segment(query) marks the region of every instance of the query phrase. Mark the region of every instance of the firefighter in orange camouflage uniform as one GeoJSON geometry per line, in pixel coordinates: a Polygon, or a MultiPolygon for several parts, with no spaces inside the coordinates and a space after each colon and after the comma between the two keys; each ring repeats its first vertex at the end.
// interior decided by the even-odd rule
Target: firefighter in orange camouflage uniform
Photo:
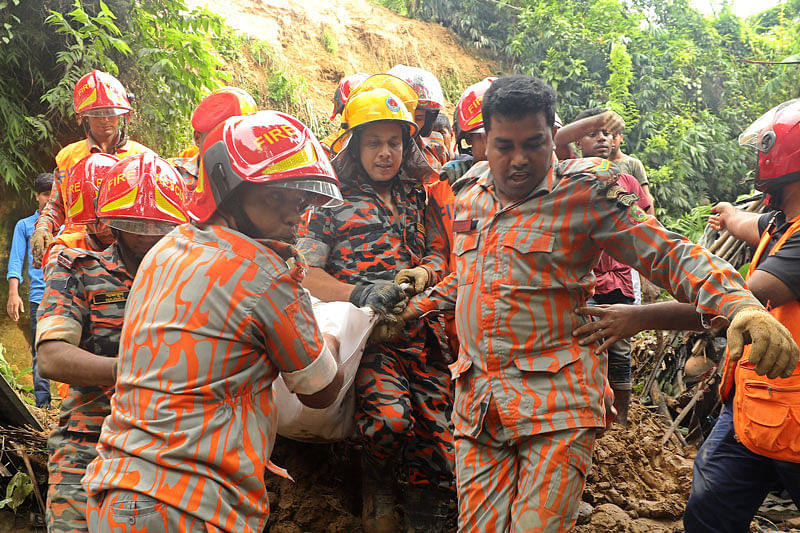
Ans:
{"type": "MultiPolygon", "coordinates": [[[[75,239],[70,234],[83,231],[82,227],[72,227],[68,222],[66,198],[67,176],[74,165],[89,155],[95,153],[107,153],[119,158],[151,151],[144,146],[126,138],[125,128],[127,117],[132,110],[126,90],[116,78],[105,72],[94,70],[81,77],[75,85],[73,97],[73,109],[77,116],[78,124],[84,127],[86,138],[64,147],[56,156],[57,169],[55,173],[55,180],[50,198],[37,222],[35,231],[31,236],[31,248],[33,260],[38,269],[41,265],[44,254],[62,224],[67,223],[61,234],[68,242],[75,239]]],[[[102,251],[111,241],[110,237],[101,241],[95,251],[102,251]]]]}
{"type": "MultiPolygon", "coordinates": [[[[617,174],[607,161],[598,158],[554,162],[553,128],[556,100],[555,91],[536,77],[511,76],[494,80],[482,102],[489,163],[477,163],[464,177],[472,182],[457,194],[453,224],[456,271],[426,293],[412,298],[403,316],[406,320],[435,309],[455,309],[460,352],[452,371],[456,381],[453,412],[460,532],[553,532],[570,530],[575,520],[597,430],[609,423],[604,404],[610,390],[606,376],[607,361],[596,345],[581,346],[570,332],[589,320],[572,312],[593,293],[593,270],[603,249],[616,258],[648,274],[682,300],[693,302],[699,312],[732,316],[751,306],[772,326],[781,327],[742,286],[743,280],[729,265],[684,238],[669,232],[633,203],[637,199],[616,184],[617,174]]],[[[741,326],[749,334],[755,323],[746,317],[741,326]]]]}
{"type": "Polygon", "coordinates": [[[297,224],[309,204],[341,203],[337,179],[321,147],[308,128],[293,116],[273,111],[262,111],[229,119],[211,130],[203,146],[200,178],[187,208],[193,223],[181,225],[156,244],[144,260],[131,289],[127,314],[120,341],[119,369],[111,414],[105,421],[98,448],[99,456],[87,469],[84,485],[90,493],[89,520],[91,532],[213,532],[260,533],[266,526],[270,507],[264,480],[266,469],[286,476],[269,461],[277,430],[277,413],[271,385],[280,371],[286,386],[311,408],[324,408],[337,398],[343,379],[335,356],[316,324],[309,298],[299,284],[307,267],[292,245],[297,224]]]}
{"type": "MultiPolygon", "coordinates": [[[[87,466],[97,454],[96,449],[102,422],[110,412],[109,402],[114,390],[116,356],[128,292],[142,257],[157,240],[172,227],[186,220],[182,205],[184,197],[183,181],[171,165],[150,153],[131,156],[109,168],[102,182],[97,201],[97,217],[112,228],[115,242],[103,252],[69,249],[61,251],[51,273],[40,309],[36,341],[42,374],[69,384],[69,391],[61,406],[58,424],[48,439],[49,463],[49,484],[46,510],[48,531],[52,533],[88,532],[86,517],[87,494],[80,485],[87,466]],[[166,205],[171,206],[172,214],[165,212],[166,205]],[[125,194],[139,190],[131,197],[125,194]],[[160,200],[158,209],[155,204],[160,195],[160,200]]],[[[94,198],[90,196],[85,198],[90,206],[94,198]]]]}
{"type": "MultiPolygon", "coordinates": [[[[358,307],[369,306],[385,317],[405,306],[404,290],[396,283],[408,282],[416,292],[440,279],[446,267],[444,257],[427,249],[424,221],[426,195],[421,181],[432,173],[413,138],[418,129],[402,98],[382,87],[352,94],[344,110],[343,121],[349,128],[333,145],[338,153],[332,162],[342,183],[344,206],[312,209],[300,230],[299,248],[311,266],[304,285],[315,296],[325,301],[349,301],[358,307]]],[[[452,491],[453,465],[452,431],[449,422],[451,403],[449,374],[441,342],[424,320],[396,324],[400,339],[367,346],[355,382],[357,407],[356,426],[364,445],[362,460],[363,499],[362,518],[364,531],[386,533],[400,530],[394,515],[395,465],[402,462],[410,484],[405,491],[405,531],[433,532],[442,529],[452,491]]]]}

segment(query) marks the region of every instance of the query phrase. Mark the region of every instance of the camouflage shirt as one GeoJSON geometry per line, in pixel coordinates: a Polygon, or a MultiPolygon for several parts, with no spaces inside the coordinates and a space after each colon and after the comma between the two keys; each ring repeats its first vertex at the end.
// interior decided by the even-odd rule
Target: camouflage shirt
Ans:
{"type": "Polygon", "coordinates": [[[438,280],[444,275],[446,262],[443,252],[427,248],[425,223],[426,195],[423,187],[409,180],[400,178],[393,184],[391,191],[399,216],[394,216],[366,179],[342,181],[343,205],[335,208],[311,207],[299,229],[297,248],[304,256],[310,266],[322,268],[339,280],[351,284],[381,280],[393,280],[397,270],[423,265],[429,268],[438,280]]]}
{"type": "MultiPolygon", "coordinates": [[[[36,340],[36,347],[43,342],[56,340],[70,343],[96,355],[111,357],[117,357],[120,335],[128,293],[133,278],[124,265],[115,243],[102,252],[97,252],[75,249],[66,249],[61,252],[49,278],[39,310],[36,340]]],[[[99,434],[104,419],[110,412],[109,402],[114,387],[86,386],[70,386],[68,395],[63,401],[59,417],[59,425],[68,431],[99,434]]]]}

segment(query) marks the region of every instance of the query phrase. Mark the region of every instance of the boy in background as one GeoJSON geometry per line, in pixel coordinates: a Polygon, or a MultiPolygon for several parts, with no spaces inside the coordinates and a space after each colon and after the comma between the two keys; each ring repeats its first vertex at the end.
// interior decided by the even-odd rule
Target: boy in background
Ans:
{"type": "MultiPolygon", "coordinates": [[[[19,320],[20,313],[24,313],[24,305],[19,293],[19,287],[23,277],[22,273],[26,259],[28,263],[28,273],[30,282],[29,293],[29,308],[32,342],[36,335],[38,305],[41,300],[45,286],[42,270],[34,267],[29,242],[40,213],[49,199],[55,176],[51,173],[44,173],[37,176],[34,182],[34,189],[38,205],[37,211],[33,214],[18,221],[15,227],[9,259],[7,277],[9,284],[9,295],[7,305],[7,313],[15,322],[19,320]]],[[[32,371],[36,406],[42,408],[50,408],[50,385],[48,380],[39,376],[36,352],[33,341],[31,345],[32,361],[32,371]]]]}

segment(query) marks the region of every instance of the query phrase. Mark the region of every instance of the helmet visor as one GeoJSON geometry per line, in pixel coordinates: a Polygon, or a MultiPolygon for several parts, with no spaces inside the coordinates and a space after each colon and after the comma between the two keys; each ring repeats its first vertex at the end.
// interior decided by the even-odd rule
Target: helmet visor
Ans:
{"type": "Polygon", "coordinates": [[[321,207],[335,207],[343,204],[343,199],[338,186],[328,181],[313,179],[297,179],[295,180],[290,180],[271,182],[267,185],[271,187],[277,187],[290,189],[294,189],[310,193],[313,195],[310,200],[310,204],[321,207]]]}
{"type": "Polygon", "coordinates": [[[121,108],[97,108],[80,112],[80,116],[91,117],[107,117],[123,115],[129,113],[129,110],[121,108]]]}
{"type": "Polygon", "coordinates": [[[755,121],[739,135],[738,140],[739,144],[743,146],[751,146],[766,154],[771,149],[775,142],[776,136],[773,126],[775,117],[779,111],[788,106],[797,104],[800,99],[794,99],[782,103],[774,107],[765,113],[755,121]]]}
{"type": "Polygon", "coordinates": [[[100,220],[110,227],[124,232],[141,235],[165,235],[174,229],[177,225],[166,222],[135,219],[111,218],[101,218],[100,220]]]}

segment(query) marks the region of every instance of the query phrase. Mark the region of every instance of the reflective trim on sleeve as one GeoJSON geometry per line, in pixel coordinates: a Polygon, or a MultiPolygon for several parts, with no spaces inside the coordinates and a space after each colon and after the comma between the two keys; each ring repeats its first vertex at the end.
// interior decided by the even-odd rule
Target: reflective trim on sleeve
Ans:
{"type": "Polygon", "coordinates": [[[320,391],[329,385],[333,380],[336,375],[338,368],[337,362],[326,345],[323,345],[323,349],[313,362],[304,368],[293,372],[282,372],[281,374],[286,385],[289,390],[297,394],[302,394],[309,395],[320,391]]]}
{"type": "Polygon", "coordinates": [[[78,322],[68,317],[55,315],[49,315],[38,320],[35,347],[38,349],[39,344],[46,341],[63,341],[73,345],[78,346],[80,342],[83,326],[78,322]]]}

